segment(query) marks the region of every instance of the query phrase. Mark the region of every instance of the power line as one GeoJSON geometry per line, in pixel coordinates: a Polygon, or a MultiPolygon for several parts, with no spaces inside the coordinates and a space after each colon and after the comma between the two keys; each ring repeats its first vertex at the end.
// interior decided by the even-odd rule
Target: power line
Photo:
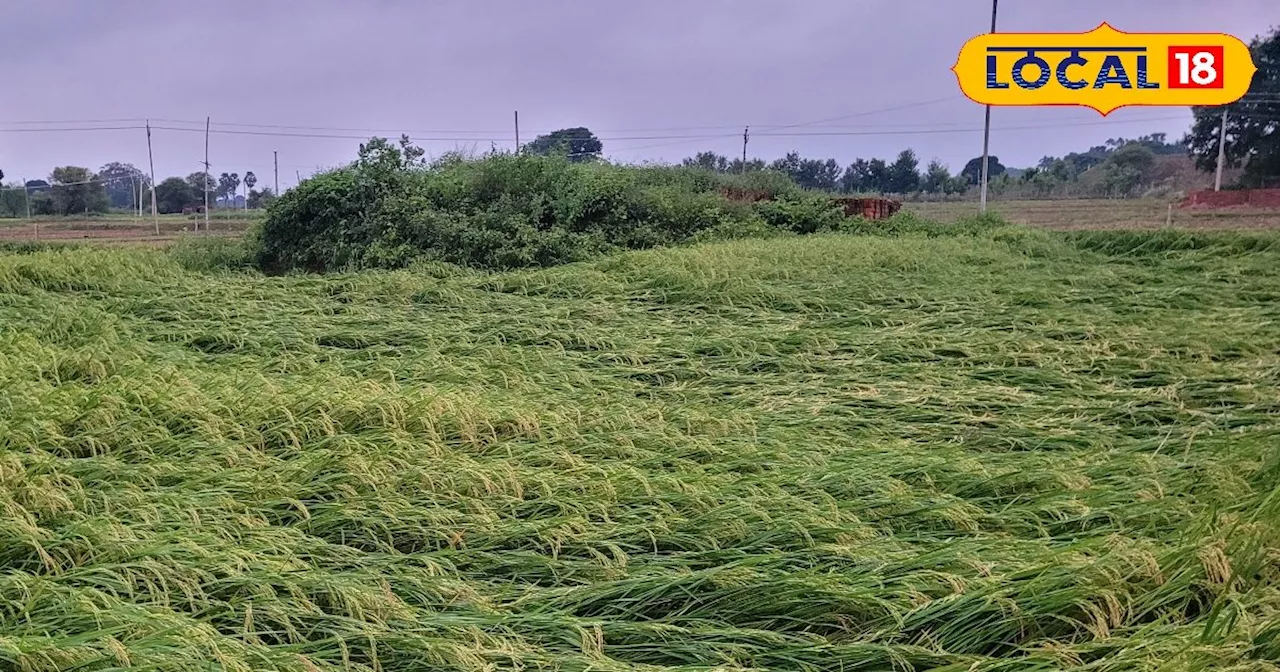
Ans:
{"type": "Polygon", "coordinates": [[[806,122],[777,126],[764,126],[764,128],[776,130],[817,125],[823,123],[895,111],[930,105],[953,100],[958,100],[963,97],[953,95],[940,98],[912,103],[891,107],[865,111],[806,122]]]}
{"type": "MultiPolygon", "coordinates": [[[[444,134],[469,134],[486,136],[480,139],[458,138],[464,141],[492,141],[506,136],[507,130],[455,130],[441,129],[429,130],[316,126],[230,122],[213,122],[212,126],[222,128],[248,128],[311,131],[329,131],[339,133],[389,133],[419,135],[444,134]]],[[[816,120],[789,124],[759,125],[760,128],[778,130],[790,128],[814,126],[827,122],[872,115],[918,107],[962,98],[954,95],[941,98],[858,112],[816,120]]],[[[739,129],[739,124],[714,126],[688,126],[621,129],[600,129],[605,133],[656,133],[660,132],[739,129]]],[[[79,123],[83,124],[143,122],[142,118],[68,121],[28,121],[0,122],[0,125],[49,125],[79,123]]],[[[190,120],[153,118],[152,120],[162,123],[204,126],[205,122],[190,120]]],[[[144,126],[120,127],[120,130],[136,130],[144,126]]],[[[152,127],[168,130],[196,130],[168,127],[152,127]]],[[[309,137],[309,134],[296,134],[300,137],[309,137]]],[[[332,136],[344,139],[354,136],[332,136]]],[[[214,132],[233,133],[229,131],[219,130],[214,132]]],[[[250,134],[247,130],[242,134],[250,134]]]]}
{"type": "Polygon", "coordinates": [[[0,121],[0,124],[15,125],[47,125],[70,124],[91,124],[114,123],[142,122],[146,119],[138,118],[120,118],[116,119],[101,119],[75,120],[17,121],[0,121]]]}
{"type": "MultiPolygon", "coordinates": [[[[42,191],[59,187],[74,186],[90,184],[118,182],[128,180],[145,179],[145,175],[140,172],[130,177],[121,176],[106,178],[96,178],[82,181],[63,183],[46,183],[46,185],[30,187],[26,186],[26,182],[24,182],[24,186],[12,187],[6,187],[0,186],[0,191],[15,191],[29,189],[42,191]]],[[[29,180],[28,182],[36,180],[29,180]]]]}
{"type": "MultiPolygon", "coordinates": [[[[379,133],[428,134],[470,133],[473,134],[502,136],[506,134],[506,130],[449,130],[441,129],[429,130],[341,127],[246,123],[224,122],[213,122],[214,127],[253,128],[319,131],[379,133]]],[[[885,108],[864,111],[823,119],[783,125],[762,125],[761,128],[780,129],[813,126],[830,121],[836,121],[923,106],[951,100],[959,100],[961,96],[949,96],[941,98],[885,108]]],[[[703,126],[654,127],[621,129],[598,129],[605,133],[659,132],[738,129],[741,125],[713,125],[703,126]]],[[[158,122],[197,125],[203,123],[193,120],[163,119],[153,119],[158,122]]]]}
{"type": "MultiPolygon", "coordinates": [[[[766,137],[904,135],[951,133],[966,133],[982,129],[964,128],[938,128],[922,125],[912,130],[843,130],[821,131],[759,131],[752,134],[766,137]]],[[[1003,127],[995,130],[1007,131],[1145,123],[1186,119],[1186,115],[1125,120],[1105,120],[1003,127]]],[[[242,131],[213,129],[214,134],[323,139],[366,140],[367,136],[332,134],[292,133],[264,131],[242,131]]],[[[601,141],[619,142],[626,141],[667,140],[697,140],[724,137],[736,137],[741,133],[724,134],[672,135],[643,135],[600,137],[601,141]]],[[[411,136],[411,140],[422,142],[493,142],[503,140],[497,137],[417,137],[411,136]]],[[[153,129],[183,132],[202,132],[201,130],[166,126],[152,126],[153,129]]],[[[799,125],[791,125],[783,128],[794,128],[799,125]]]]}
{"type": "Polygon", "coordinates": [[[16,129],[0,128],[0,132],[11,133],[55,132],[74,132],[97,131],[138,130],[142,130],[146,126],[122,126],[102,127],[97,127],[48,128],[20,128],[16,129]]]}

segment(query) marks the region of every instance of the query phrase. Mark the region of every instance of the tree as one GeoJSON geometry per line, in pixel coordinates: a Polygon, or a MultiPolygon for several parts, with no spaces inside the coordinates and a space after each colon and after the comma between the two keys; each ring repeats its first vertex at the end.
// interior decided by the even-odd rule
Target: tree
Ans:
{"type": "Polygon", "coordinates": [[[913,150],[907,149],[900,152],[894,163],[888,167],[888,182],[886,190],[891,193],[904,194],[915,191],[919,185],[920,177],[918,170],[918,160],[913,150]]]}
{"type": "Polygon", "coordinates": [[[194,185],[199,185],[199,179],[204,173],[196,173],[186,179],[175,177],[167,178],[158,185],[155,190],[158,212],[165,214],[182,213],[184,209],[202,204],[203,195],[197,191],[197,187],[192,185],[192,177],[196,178],[194,185]]]}
{"type": "Polygon", "coordinates": [[[245,201],[245,207],[247,210],[249,206],[249,202],[248,198],[257,182],[256,175],[251,171],[246,171],[243,181],[246,190],[245,201]]]}
{"type": "Polygon", "coordinates": [[[725,173],[729,172],[729,158],[710,151],[698,152],[694,157],[686,158],[682,161],[681,165],[685,167],[698,168],[720,173],[725,173]]]}
{"type": "Polygon", "coordinates": [[[23,184],[30,193],[38,193],[48,191],[52,186],[45,180],[36,179],[27,181],[23,184]]]}
{"type": "Polygon", "coordinates": [[[807,188],[823,191],[834,191],[838,189],[841,172],[840,166],[835,159],[830,158],[826,160],[806,159],[801,166],[801,184],[807,188]]]}
{"type": "Polygon", "coordinates": [[[102,184],[88,168],[73,166],[56,167],[51,174],[53,206],[55,214],[65,215],[80,214],[91,212],[105,212],[109,207],[106,192],[102,184]]]}
{"type": "Polygon", "coordinates": [[[832,191],[836,190],[839,185],[841,175],[838,163],[833,159],[824,160],[812,159],[802,159],[798,153],[793,151],[769,165],[770,169],[787,175],[800,186],[806,189],[832,191]]]}
{"type": "Polygon", "coordinates": [[[219,184],[211,174],[204,172],[195,172],[190,174],[185,178],[187,183],[194,193],[197,200],[203,205],[204,199],[204,193],[206,190],[212,193],[216,194],[218,190],[219,184]]]}
{"type": "Polygon", "coordinates": [[[884,192],[889,191],[890,183],[890,174],[888,164],[882,159],[875,158],[868,161],[868,185],[871,190],[879,192],[884,192]]]}
{"type": "Polygon", "coordinates": [[[845,170],[840,179],[840,190],[847,193],[852,193],[871,190],[869,183],[869,161],[859,158],[853,161],[845,170]]]}
{"type": "MultiPolygon", "coordinates": [[[[1245,166],[1240,180],[1241,186],[1258,187],[1280,180],[1280,28],[1275,28],[1270,35],[1256,37],[1249,45],[1257,68],[1246,96],[1227,106],[1225,164],[1230,167],[1245,166]]],[[[1184,141],[1197,167],[1205,171],[1216,170],[1223,107],[1193,107],[1194,123],[1184,141]]]]}
{"type": "Polygon", "coordinates": [[[948,167],[935,158],[929,163],[921,180],[920,186],[921,190],[927,193],[947,193],[953,179],[949,171],[948,167]]]}
{"type": "Polygon", "coordinates": [[[97,173],[98,179],[102,180],[110,206],[118,208],[136,208],[138,200],[147,187],[147,181],[142,171],[127,163],[112,162],[103,166],[97,173]]]}
{"type": "Polygon", "coordinates": [[[1130,143],[1115,149],[1102,165],[1104,189],[1109,197],[1129,197],[1145,179],[1155,165],[1155,155],[1151,149],[1138,143],[1130,143]]]}
{"type": "Polygon", "coordinates": [[[525,146],[525,151],[538,155],[553,155],[564,156],[573,162],[582,162],[591,161],[601,153],[603,148],[602,142],[586,127],[577,127],[554,131],[549,134],[536,137],[533,141],[525,146]]]}
{"type": "MultiPolygon", "coordinates": [[[[357,159],[355,165],[363,170],[385,178],[394,174],[425,165],[425,150],[412,144],[407,135],[402,135],[397,144],[393,144],[385,138],[374,137],[359,146],[357,159]]],[[[454,160],[455,155],[447,155],[442,161],[454,160]]],[[[385,183],[384,179],[378,181],[385,183]]]]}
{"type": "Polygon", "coordinates": [[[266,207],[277,198],[271,188],[265,187],[262,191],[254,190],[250,190],[247,199],[247,207],[255,209],[266,207]]]}
{"type": "Polygon", "coordinates": [[[223,171],[217,179],[217,185],[213,195],[215,203],[221,202],[225,196],[231,189],[231,178],[229,173],[223,171]]]}
{"type": "Polygon", "coordinates": [[[750,159],[746,161],[745,166],[741,158],[734,158],[729,165],[728,172],[734,174],[757,172],[766,170],[767,166],[766,162],[762,159],[750,159]]]}
{"type": "Polygon", "coordinates": [[[229,206],[232,203],[241,181],[237,173],[229,173],[223,172],[218,178],[214,195],[216,201],[226,201],[229,206]]]}
{"type": "Polygon", "coordinates": [[[55,201],[50,190],[29,193],[30,205],[30,211],[32,215],[54,215],[58,213],[55,201]]]}
{"type": "Polygon", "coordinates": [[[26,209],[26,203],[22,185],[17,183],[10,185],[5,185],[0,181],[0,216],[9,217],[21,217],[25,215],[26,209]]]}
{"type": "MultiPolygon", "coordinates": [[[[970,185],[978,185],[981,181],[982,157],[975,157],[968,162],[959,174],[966,179],[970,185]]],[[[1006,172],[1006,168],[999,162],[998,157],[991,155],[988,161],[988,177],[992,180],[1006,172]]]]}

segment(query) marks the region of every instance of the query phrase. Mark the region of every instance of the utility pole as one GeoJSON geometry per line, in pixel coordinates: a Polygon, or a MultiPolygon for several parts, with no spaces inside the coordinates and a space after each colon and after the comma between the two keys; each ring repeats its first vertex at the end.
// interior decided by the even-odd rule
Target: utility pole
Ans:
{"type": "Polygon", "coordinates": [[[204,166],[205,170],[205,175],[203,179],[204,195],[204,206],[205,232],[208,233],[210,226],[209,219],[210,215],[209,208],[209,194],[210,166],[208,153],[209,149],[209,137],[210,119],[212,118],[207,116],[206,121],[205,152],[204,166]]]}
{"type": "Polygon", "coordinates": [[[151,206],[156,235],[160,236],[160,229],[158,219],[158,213],[156,199],[156,187],[154,165],[152,153],[151,132],[148,119],[146,123],[148,151],[149,162],[151,178],[151,206]]]}
{"type": "Polygon", "coordinates": [[[520,152],[520,144],[519,121],[519,115],[518,110],[514,112],[515,130],[515,150],[517,154],[520,152]]]}
{"type": "Polygon", "coordinates": [[[29,189],[27,185],[27,181],[24,176],[22,179],[24,191],[24,198],[26,206],[26,215],[28,220],[32,221],[34,232],[34,238],[37,242],[39,239],[39,226],[38,221],[32,219],[31,214],[29,196],[29,189]]]}
{"type": "Polygon", "coordinates": [[[1227,113],[1227,108],[1225,105],[1222,112],[1219,143],[1214,190],[1215,192],[1220,191],[1223,173],[1225,158],[1225,145],[1227,122],[1228,118],[1227,113]]]}
{"type": "MultiPolygon", "coordinates": [[[[987,206],[989,171],[989,150],[991,106],[987,105],[985,111],[983,150],[981,169],[980,214],[986,214],[987,206]]],[[[991,34],[996,32],[997,4],[999,0],[992,0],[991,34]]]]}
{"type": "Polygon", "coordinates": [[[749,126],[744,128],[743,141],[743,151],[742,158],[741,173],[745,174],[747,167],[747,147],[749,139],[749,126]]]}
{"type": "Polygon", "coordinates": [[[274,184],[274,195],[279,196],[278,166],[278,151],[273,150],[273,162],[274,184]]]}

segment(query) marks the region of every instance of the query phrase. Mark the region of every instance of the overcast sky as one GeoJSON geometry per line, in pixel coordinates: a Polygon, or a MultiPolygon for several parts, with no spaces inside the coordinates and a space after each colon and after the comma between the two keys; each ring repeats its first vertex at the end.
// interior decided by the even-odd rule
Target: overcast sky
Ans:
{"type": "MultiPolygon", "coordinates": [[[[990,0],[350,0],[178,2],[15,2],[5,3],[0,119],[0,165],[8,179],[45,177],[55,165],[99,166],[111,160],[147,166],[146,138],[138,120],[152,118],[156,176],[196,172],[204,154],[203,120],[209,114],[215,123],[210,155],[213,173],[251,170],[270,186],[273,150],[279,150],[280,184],[353,158],[358,139],[241,134],[259,133],[367,136],[370,130],[407,131],[429,152],[514,145],[513,110],[520,110],[522,140],[560,127],[586,125],[603,139],[607,156],[624,161],[675,161],[704,149],[740,155],[742,126],[752,125],[751,156],[773,159],[792,149],[820,158],[890,157],[910,146],[924,161],[937,157],[956,170],[981,150],[982,107],[962,97],[950,68],[962,43],[989,28],[990,0]],[[792,126],[772,132],[839,132],[847,135],[768,136],[770,126],[792,126]],[[323,130],[237,126],[232,124],[318,127],[323,130]],[[116,127],[124,130],[35,130],[116,127]]],[[[1000,7],[1000,31],[1085,31],[1105,20],[1122,31],[1226,31],[1247,40],[1280,22],[1280,0],[1003,0],[1000,7]]],[[[992,152],[1009,166],[1031,165],[1040,157],[1085,149],[1111,137],[1163,132],[1180,138],[1191,117],[1180,107],[1119,110],[1106,118],[1087,108],[994,109],[992,152]]]]}

